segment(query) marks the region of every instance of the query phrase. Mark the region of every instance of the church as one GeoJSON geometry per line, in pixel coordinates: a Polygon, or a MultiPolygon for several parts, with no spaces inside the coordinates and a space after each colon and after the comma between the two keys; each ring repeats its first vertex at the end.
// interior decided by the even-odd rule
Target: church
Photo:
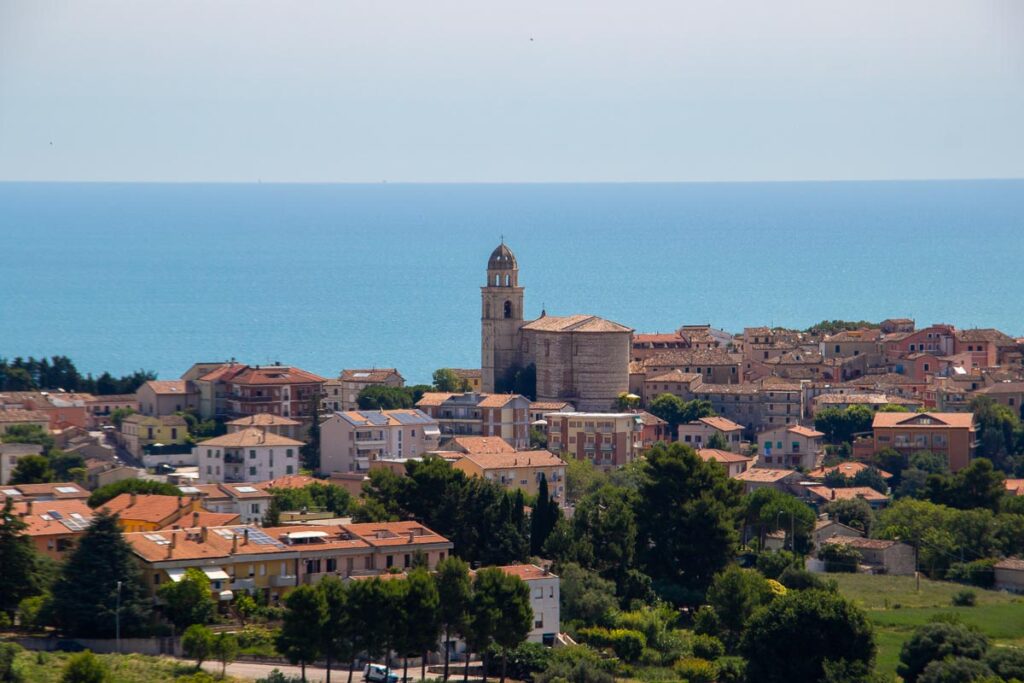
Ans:
{"type": "Polygon", "coordinates": [[[516,372],[535,370],[537,401],[569,401],[580,411],[607,411],[613,409],[618,396],[628,390],[630,349],[633,329],[593,315],[549,316],[542,312],[541,317],[532,321],[524,321],[524,288],[519,285],[517,260],[510,248],[503,242],[492,252],[487,265],[487,282],[482,288],[481,337],[482,392],[509,392],[516,372]]]}

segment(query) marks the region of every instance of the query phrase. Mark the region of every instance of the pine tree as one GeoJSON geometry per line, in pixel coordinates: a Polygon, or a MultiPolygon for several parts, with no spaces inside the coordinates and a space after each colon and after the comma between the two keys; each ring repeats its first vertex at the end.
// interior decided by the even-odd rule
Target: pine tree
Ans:
{"type": "Polygon", "coordinates": [[[322,640],[322,630],[327,619],[327,605],[322,593],[311,585],[302,585],[291,591],[286,600],[286,609],[281,630],[278,636],[276,645],[279,652],[283,653],[290,662],[301,666],[302,680],[306,681],[305,669],[307,664],[316,660],[320,653],[320,647],[322,640]]]}
{"type": "Polygon", "coordinates": [[[36,592],[33,579],[36,562],[36,554],[29,538],[24,533],[28,525],[13,511],[13,499],[7,498],[0,516],[0,565],[2,569],[0,581],[0,610],[13,619],[20,601],[36,592]]]}
{"type": "Polygon", "coordinates": [[[556,502],[550,496],[546,477],[542,472],[538,492],[537,501],[530,518],[530,555],[541,555],[544,545],[561,515],[556,502]]]}
{"type": "Polygon", "coordinates": [[[449,676],[450,642],[454,634],[465,634],[468,625],[472,593],[467,564],[458,558],[449,556],[437,565],[435,577],[440,603],[439,619],[444,632],[444,665],[443,680],[447,681],[449,676]]]}

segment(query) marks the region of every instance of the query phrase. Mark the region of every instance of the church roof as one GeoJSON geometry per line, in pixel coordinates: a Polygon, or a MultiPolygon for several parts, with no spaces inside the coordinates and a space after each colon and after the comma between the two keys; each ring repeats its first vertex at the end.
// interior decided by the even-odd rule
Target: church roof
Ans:
{"type": "Polygon", "coordinates": [[[488,262],[488,270],[511,270],[518,269],[517,259],[509,247],[502,242],[492,253],[488,262]]]}
{"type": "Polygon", "coordinates": [[[545,316],[530,322],[523,326],[524,330],[552,332],[582,332],[589,333],[632,332],[632,328],[595,316],[578,314],[564,317],[550,316],[545,316]]]}

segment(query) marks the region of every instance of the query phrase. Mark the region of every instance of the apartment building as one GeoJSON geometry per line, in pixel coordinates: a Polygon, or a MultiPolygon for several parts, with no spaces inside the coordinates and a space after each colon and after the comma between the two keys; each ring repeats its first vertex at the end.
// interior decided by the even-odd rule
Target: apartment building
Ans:
{"type": "Polygon", "coordinates": [[[123,447],[135,457],[142,457],[146,448],[155,444],[170,445],[186,445],[188,437],[188,426],[186,420],[179,415],[156,415],[134,414],[123,419],[119,436],[123,447]]]}
{"type": "Polygon", "coordinates": [[[56,561],[62,561],[75,546],[78,538],[89,526],[92,520],[93,512],[86,504],[84,500],[78,499],[39,501],[29,499],[14,503],[12,511],[27,526],[24,532],[39,554],[56,561]]]}
{"type": "Polygon", "coordinates": [[[519,578],[527,584],[530,590],[531,606],[534,614],[533,625],[527,637],[528,642],[541,643],[549,646],[553,645],[560,631],[560,578],[548,569],[529,564],[522,565],[510,565],[499,567],[505,573],[519,578]]]}
{"type": "Polygon", "coordinates": [[[735,452],[709,448],[701,448],[696,451],[698,456],[706,462],[711,461],[718,462],[726,471],[730,478],[737,478],[751,467],[754,460],[752,457],[741,455],[735,452]]]}
{"type": "Polygon", "coordinates": [[[421,457],[425,453],[438,448],[441,434],[438,421],[419,409],[410,410],[344,411],[336,412],[321,423],[321,470],[328,473],[341,472],[368,472],[374,460],[402,460],[421,457]]]}
{"type": "Polygon", "coordinates": [[[259,524],[268,510],[273,495],[267,489],[268,482],[257,482],[253,484],[230,484],[226,483],[212,484],[182,485],[178,487],[182,494],[189,497],[198,496],[203,509],[212,513],[237,515],[243,524],[255,523],[259,524]]]}
{"type": "Polygon", "coordinates": [[[278,476],[298,473],[300,465],[300,449],[305,443],[251,427],[200,442],[194,447],[193,452],[198,464],[199,483],[230,483],[257,482],[273,479],[278,476]]]}
{"type": "Polygon", "coordinates": [[[920,450],[927,450],[946,457],[951,471],[955,472],[969,465],[974,456],[976,445],[976,429],[973,413],[942,413],[938,412],[920,413],[888,413],[880,412],[875,414],[872,425],[873,435],[872,452],[876,453],[881,450],[891,448],[908,455],[920,450]]]}
{"type": "Polygon", "coordinates": [[[147,381],[138,388],[135,395],[139,413],[148,416],[161,416],[172,415],[177,412],[198,409],[199,403],[199,393],[188,381],[180,380],[155,380],[147,381]]]}
{"type": "Polygon", "coordinates": [[[546,479],[550,496],[561,506],[565,501],[565,462],[556,455],[548,451],[522,451],[510,453],[465,453],[451,465],[471,476],[476,476],[493,481],[510,490],[519,489],[530,495],[537,495],[542,477],[546,479]]]}
{"type": "Polygon", "coordinates": [[[559,454],[564,453],[576,458],[589,460],[596,466],[606,470],[619,467],[633,461],[642,450],[643,418],[635,413],[593,413],[575,412],[571,413],[550,413],[545,415],[547,426],[548,450],[559,454]]]}
{"type": "Polygon", "coordinates": [[[338,378],[327,380],[324,387],[323,408],[330,411],[350,411],[358,409],[358,395],[364,389],[371,386],[404,387],[405,381],[401,374],[394,368],[371,368],[367,369],[348,369],[342,370],[338,378]]]}
{"type": "Polygon", "coordinates": [[[714,416],[701,418],[678,426],[677,431],[678,441],[689,445],[696,449],[706,447],[712,436],[716,434],[720,435],[727,445],[726,450],[739,452],[744,427],[726,418],[714,416]]]}
{"type": "Polygon", "coordinates": [[[0,443],[0,485],[4,485],[8,483],[20,459],[26,456],[33,455],[42,455],[43,446],[35,444],[13,443],[0,443]]]}
{"type": "Polygon", "coordinates": [[[304,438],[307,432],[306,426],[300,421],[278,415],[266,413],[259,413],[226,422],[227,433],[232,433],[251,428],[257,428],[266,432],[298,440],[304,438]]]}
{"type": "Polygon", "coordinates": [[[798,425],[778,427],[759,433],[757,439],[759,447],[759,465],[764,467],[790,469],[801,468],[809,470],[819,467],[824,455],[824,434],[813,429],[798,425]]]}
{"type": "Polygon", "coordinates": [[[517,450],[527,448],[529,444],[529,399],[517,394],[496,394],[427,392],[415,406],[438,422],[442,438],[454,437],[462,435],[497,436],[504,439],[517,450]]]}
{"type": "Polygon", "coordinates": [[[86,427],[90,429],[97,429],[112,424],[110,418],[114,410],[123,409],[139,412],[138,402],[134,394],[125,394],[123,395],[105,395],[91,396],[86,400],[87,420],[86,427]]]}

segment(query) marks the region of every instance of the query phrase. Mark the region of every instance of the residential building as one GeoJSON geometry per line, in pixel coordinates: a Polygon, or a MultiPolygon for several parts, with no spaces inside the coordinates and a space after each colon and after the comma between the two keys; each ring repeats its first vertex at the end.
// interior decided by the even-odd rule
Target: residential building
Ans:
{"type": "Polygon", "coordinates": [[[472,392],[482,392],[482,369],[474,369],[452,368],[452,372],[460,379],[468,384],[468,390],[472,392]]]}
{"type": "Polygon", "coordinates": [[[894,540],[872,539],[853,536],[835,535],[824,541],[823,547],[830,544],[840,544],[858,551],[861,556],[859,571],[900,576],[908,576],[916,574],[916,561],[914,548],[907,544],[894,540]]]}
{"type": "Polygon", "coordinates": [[[265,482],[258,482],[254,484],[201,484],[189,486],[178,486],[184,496],[198,496],[203,509],[216,513],[238,515],[243,524],[260,524],[268,509],[273,496],[265,489],[265,482]]]}
{"type": "Polygon", "coordinates": [[[231,433],[250,428],[257,428],[266,432],[298,440],[302,439],[306,436],[307,430],[306,426],[300,421],[278,415],[266,413],[260,413],[244,417],[226,422],[226,430],[231,433]]]}
{"type": "Polygon", "coordinates": [[[699,448],[696,452],[699,457],[705,461],[712,461],[717,462],[723,466],[730,478],[737,478],[752,466],[754,459],[753,457],[745,456],[735,452],[711,448],[699,448]]]}
{"type": "Polygon", "coordinates": [[[637,374],[643,378],[639,391],[643,404],[649,406],[651,402],[659,396],[668,393],[685,400],[690,400],[694,394],[696,388],[703,384],[702,375],[690,372],[684,372],[680,370],[672,370],[662,373],[648,373],[646,367],[637,374]]]}
{"type": "Polygon", "coordinates": [[[364,389],[370,386],[403,387],[406,382],[396,368],[370,368],[366,369],[343,369],[336,380],[329,380],[325,386],[324,401],[324,408],[330,411],[345,411],[358,410],[358,395],[364,389]]]}
{"type": "Polygon", "coordinates": [[[918,450],[928,450],[946,457],[951,471],[955,472],[967,466],[973,457],[976,447],[976,430],[973,413],[890,413],[880,412],[875,414],[872,425],[873,433],[871,452],[876,453],[887,448],[892,448],[908,456],[918,450]]]}
{"type": "Polygon", "coordinates": [[[907,318],[897,318],[893,319],[886,319],[880,323],[880,329],[884,334],[903,333],[909,334],[915,332],[915,320],[907,318]]]}
{"type": "Polygon", "coordinates": [[[902,373],[902,367],[899,361],[908,355],[917,352],[929,352],[941,356],[945,356],[955,353],[956,330],[952,325],[942,324],[936,324],[927,328],[907,334],[899,333],[883,337],[882,341],[883,351],[887,360],[896,364],[896,373],[902,373]]]}
{"type": "Polygon", "coordinates": [[[460,436],[450,440],[449,447],[452,451],[456,451],[463,454],[490,453],[500,453],[507,454],[514,453],[517,451],[506,441],[498,437],[460,436]]]}
{"type": "Polygon", "coordinates": [[[1016,557],[1001,559],[994,566],[995,588],[999,590],[1004,590],[1016,593],[1020,593],[1024,592],[1024,560],[1016,557]]]}
{"type": "Polygon", "coordinates": [[[667,443],[671,442],[673,438],[669,424],[664,420],[646,411],[640,410],[635,411],[635,413],[639,416],[641,424],[640,441],[639,447],[641,451],[645,450],[660,442],[667,443]]]}
{"type": "Polygon", "coordinates": [[[530,600],[534,615],[532,627],[527,637],[528,642],[540,643],[550,646],[554,645],[560,631],[560,579],[546,567],[542,568],[531,564],[511,565],[499,567],[505,573],[519,578],[525,582],[530,590],[530,600]]]}
{"type": "Polygon", "coordinates": [[[0,485],[6,485],[10,480],[19,460],[24,457],[30,455],[41,455],[43,450],[42,445],[19,443],[0,443],[0,485]]]}
{"type": "Polygon", "coordinates": [[[529,404],[529,419],[531,425],[535,425],[539,422],[543,422],[545,413],[558,412],[574,412],[575,408],[571,403],[564,401],[548,401],[544,402],[536,401],[529,404]]]}
{"type": "Polygon", "coordinates": [[[158,444],[166,446],[174,445],[183,446],[188,442],[188,426],[186,421],[182,416],[173,414],[156,416],[137,413],[122,419],[120,434],[121,443],[127,451],[137,458],[141,458],[148,447],[158,444]]]}
{"type": "Polygon", "coordinates": [[[227,399],[228,414],[235,419],[265,413],[295,419],[307,425],[316,417],[325,378],[292,366],[271,365],[267,366],[242,366],[223,377],[229,388],[227,399]]]}
{"type": "Polygon", "coordinates": [[[437,449],[440,441],[439,422],[419,409],[406,410],[368,411],[338,411],[321,423],[321,470],[326,473],[343,472],[369,472],[371,461],[387,459],[403,460],[420,457],[426,452],[437,449]]]}
{"type": "Polygon", "coordinates": [[[548,451],[521,451],[513,453],[466,453],[453,463],[453,468],[461,470],[470,476],[476,476],[493,481],[510,490],[520,489],[529,495],[537,495],[542,477],[546,479],[550,496],[561,506],[565,501],[565,462],[556,455],[548,451]]]}
{"type": "Polygon", "coordinates": [[[759,467],[755,466],[747,469],[735,477],[744,483],[744,493],[750,493],[760,488],[770,487],[786,493],[794,494],[800,492],[800,483],[802,476],[799,472],[792,470],[759,467]]]}
{"type": "Polygon", "coordinates": [[[634,460],[642,450],[643,417],[635,413],[595,413],[575,412],[571,413],[550,413],[545,415],[547,426],[548,450],[557,454],[565,453],[570,457],[589,460],[596,466],[606,470],[623,466],[634,460]]]}
{"type": "Polygon", "coordinates": [[[118,461],[91,458],[85,460],[86,470],[86,485],[89,490],[93,491],[100,487],[126,479],[136,479],[145,471],[136,468],[118,464],[118,461]]]}
{"type": "Polygon", "coordinates": [[[12,498],[15,502],[32,500],[33,501],[76,500],[86,501],[91,494],[75,482],[54,482],[52,483],[6,485],[0,488],[0,505],[7,498],[12,498]]]}
{"type": "Polygon", "coordinates": [[[518,394],[493,394],[426,392],[415,406],[438,422],[442,438],[464,435],[495,436],[503,438],[516,449],[526,449],[529,444],[529,400],[518,394]]]}
{"type": "Polygon", "coordinates": [[[703,382],[710,384],[735,384],[741,382],[740,371],[742,364],[741,358],[737,355],[730,354],[725,349],[713,348],[668,351],[647,357],[642,362],[649,376],[657,376],[676,371],[686,374],[692,373],[700,376],[703,382]]]}
{"type": "Polygon", "coordinates": [[[93,512],[81,499],[54,500],[46,501],[29,499],[14,503],[12,510],[27,526],[23,534],[28,537],[38,553],[55,561],[62,561],[75,546],[78,538],[89,526],[92,520],[93,512]]]}
{"type": "Polygon", "coordinates": [[[103,504],[102,508],[113,514],[117,514],[122,530],[126,532],[149,531],[165,528],[185,518],[186,526],[193,513],[197,513],[202,510],[199,496],[190,497],[149,494],[123,493],[103,504]]]}
{"type": "Polygon", "coordinates": [[[874,509],[878,509],[887,505],[890,501],[890,497],[869,487],[859,486],[840,488],[834,488],[818,485],[802,486],[803,497],[811,506],[818,507],[826,505],[837,500],[851,500],[860,499],[865,501],[874,509]]]}
{"type": "MultiPolygon", "coordinates": [[[[844,462],[828,467],[823,467],[809,471],[806,475],[808,479],[823,480],[827,476],[834,473],[838,473],[850,479],[852,479],[865,470],[872,469],[872,466],[862,462],[852,461],[850,462],[844,462]]],[[[890,479],[893,475],[877,468],[873,468],[879,472],[880,476],[884,479],[890,479]]]]}
{"type": "Polygon", "coordinates": [[[864,537],[864,532],[826,517],[827,518],[819,518],[816,522],[812,537],[813,543],[815,548],[821,548],[826,541],[834,536],[859,537],[864,537]]]}
{"type": "Polygon", "coordinates": [[[759,446],[759,464],[768,467],[789,469],[800,468],[807,470],[813,469],[819,466],[824,454],[823,447],[824,434],[813,429],[799,425],[789,425],[767,430],[758,434],[757,442],[759,446]]]}
{"type": "Polygon", "coordinates": [[[16,425],[34,425],[48,432],[50,428],[50,418],[47,412],[35,410],[29,410],[14,408],[9,408],[5,409],[0,409],[0,436],[6,433],[9,428],[16,425]]]}
{"type": "Polygon", "coordinates": [[[198,464],[200,483],[236,483],[265,481],[280,475],[297,474],[300,466],[300,449],[305,443],[251,427],[200,442],[194,447],[193,452],[198,464]]]}
{"type": "Polygon", "coordinates": [[[139,412],[139,405],[135,394],[125,394],[121,395],[95,395],[86,400],[87,418],[86,428],[97,429],[112,424],[110,418],[113,412],[119,409],[139,412]]]}
{"type": "Polygon", "coordinates": [[[1013,409],[1019,414],[1023,414],[1022,409],[1024,406],[1024,381],[1001,381],[977,390],[977,395],[987,396],[999,403],[1013,409]]]}
{"type": "Polygon", "coordinates": [[[817,396],[812,400],[812,416],[825,408],[833,408],[844,410],[851,406],[857,405],[865,407],[874,412],[886,405],[896,405],[904,407],[909,411],[913,411],[924,405],[922,400],[903,398],[899,396],[892,396],[882,393],[825,393],[817,396]]]}
{"type": "Polygon", "coordinates": [[[882,335],[881,329],[859,329],[857,330],[845,330],[825,337],[819,344],[820,353],[825,359],[853,357],[863,355],[877,356],[880,360],[879,345],[882,335]]]}
{"type": "Polygon", "coordinates": [[[966,353],[970,359],[970,368],[987,368],[999,365],[1000,348],[1016,346],[1013,338],[996,329],[985,328],[983,329],[970,329],[957,331],[955,339],[955,354],[966,353]]]}
{"type": "Polygon", "coordinates": [[[709,442],[713,435],[718,434],[725,443],[724,450],[738,452],[741,444],[744,427],[726,418],[714,416],[700,418],[691,422],[678,425],[678,441],[690,445],[696,449],[707,447],[709,442]]]}
{"type": "Polygon", "coordinates": [[[155,380],[147,381],[138,388],[135,395],[137,400],[139,413],[148,416],[163,416],[172,415],[178,412],[197,409],[199,404],[199,393],[188,381],[180,380],[155,380]]]}

